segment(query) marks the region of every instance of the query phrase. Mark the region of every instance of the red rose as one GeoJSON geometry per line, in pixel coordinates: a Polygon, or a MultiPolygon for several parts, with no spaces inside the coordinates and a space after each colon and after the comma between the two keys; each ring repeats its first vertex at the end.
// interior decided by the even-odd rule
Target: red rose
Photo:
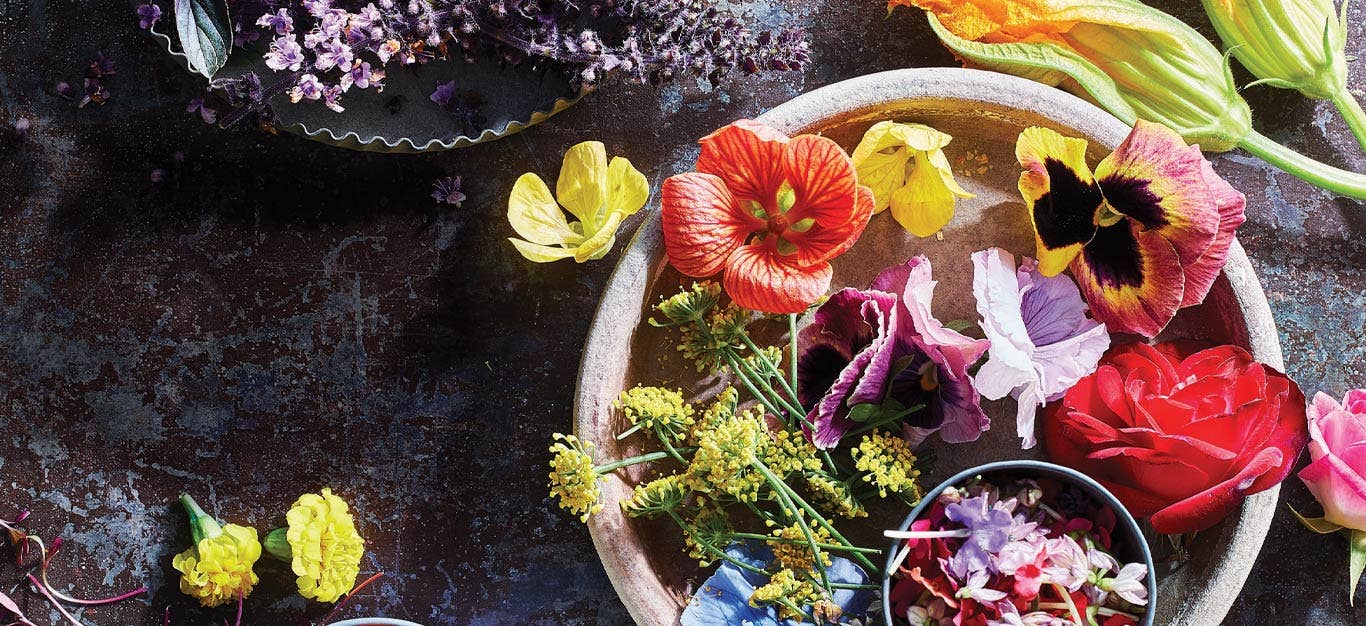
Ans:
{"type": "Polygon", "coordinates": [[[1229,345],[1191,353],[1171,343],[1156,346],[1133,344],[1111,349],[1102,359],[1096,372],[1078,382],[1051,409],[1045,428],[1046,447],[1054,461],[1087,472],[1113,492],[1135,516],[1150,517],[1153,528],[1164,535],[1209,529],[1249,496],[1284,480],[1307,440],[1305,398],[1296,384],[1279,371],[1254,361],[1248,351],[1229,345]]]}

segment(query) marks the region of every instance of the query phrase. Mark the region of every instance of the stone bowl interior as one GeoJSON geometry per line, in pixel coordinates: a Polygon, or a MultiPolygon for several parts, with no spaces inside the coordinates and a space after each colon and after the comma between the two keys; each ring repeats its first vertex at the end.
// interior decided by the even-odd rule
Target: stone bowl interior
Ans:
{"type": "MultiPolygon", "coordinates": [[[[962,184],[977,197],[959,202],[955,218],[938,237],[919,239],[908,234],[885,212],[875,216],[857,245],[835,262],[832,290],[847,286],[866,287],[882,268],[924,254],[930,259],[937,282],[933,312],[942,320],[977,319],[971,291],[971,252],[999,245],[1018,256],[1033,254],[1033,236],[1016,184],[1019,168],[1014,158],[1014,142],[1021,129],[1037,124],[1089,140],[1092,165],[1115,147],[1129,131],[1121,122],[1081,99],[1027,80],[976,70],[936,68],[886,72],[845,81],[805,94],[760,116],[761,120],[791,134],[820,133],[851,150],[868,126],[885,119],[927,123],[955,137],[945,151],[962,184]]],[[[657,210],[643,224],[609,282],[587,340],[576,395],[576,434],[597,444],[600,461],[640,453],[645,437],[614,440],[625,420],[609,406],[619,392],[638,383],[680,388],[696,400],[704,400],[724,386],[724,381],[697,373],[675,349],[675,335],[644,323],[652,305],[691,281],[665,264],[657,210]]],[[[628,520],[618,506],[636,483],[654,477],[650,470],[637,467],[604,480],[604,510],[590,519],[588,526],[606,570],[628,610],[642,624],[675,624],[690,594],[708,576],[686,556],[678,530],[670,521],[628,520]]],[[[1158,625],[1216,626],[1238,594],[1266,534],[1278,495],[1274,489],[1249,498],[1242,508],[1212,530],[1201,533],[1187,561],[1178,568],[1159,568],[1158,625]]],[[[1224,271],[1203,305],[1183,310],[1160,338],[1184,338],[1244,346],[1265,364],[1282,368],[1279,342],[1265,297],[1241,246],[1235,242],[1224,271]]],[[[1041,447],[1022,451],[1014,431],[1014,402],[983,402],[994,426],[976,443],[949,446],[932,437],[924,444],[935,451],[933,463],[923,469],[927,488],[966,468],[989,462],[1047,457],[1041,447]]],[[[870,518],[843,524],[861,544],[881,547],[880,529],[895,528],[909,511],[904,507],[873,508],[870,518]]],[[[1159,561],[1167,541],[1148,535],[1159,561]]],[[[771,340],[783,342],[786,331],[773,325],[771,340]]],[[[1116,336],[1116,343],[1138,339],[1116,336]]]]}

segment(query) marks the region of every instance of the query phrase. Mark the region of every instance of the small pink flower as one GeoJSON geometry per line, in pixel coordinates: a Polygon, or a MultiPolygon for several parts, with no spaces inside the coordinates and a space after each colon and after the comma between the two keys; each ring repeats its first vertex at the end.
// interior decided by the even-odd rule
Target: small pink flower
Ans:
{"type": "Polygon", "coordinates": [[[1366,388],[1347,392],[1341,404],[1325,393],[1318,393],[1308,408],[1308,427],[1311,440],[1308,447],[1312,462],[1297,474],[1324,508],[1326,521],[1350,529],[1366,531],[1366,388]]]}

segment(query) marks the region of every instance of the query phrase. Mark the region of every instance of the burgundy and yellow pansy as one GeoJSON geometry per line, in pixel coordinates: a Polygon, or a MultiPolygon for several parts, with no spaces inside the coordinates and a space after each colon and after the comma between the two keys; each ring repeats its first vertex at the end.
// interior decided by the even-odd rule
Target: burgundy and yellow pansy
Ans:
{"type": "Polygon", "coordinates": [[[852,160],[833,140],[813,135],[790,137],[757,121],[739,120],[703,138],[696,171],[673,176],[664,182],[661,195],[661,214],[665,246],[670,263],[685,276],[704,277],[723,272],[723,287],[739,307],[770,313],[800,313],[826,293],[833,272],[829,261],[849,249],[862,233],[873,213],[873,196],[868,187],[859,185],[852,160]]]}
{"type": "Polygon", "coordinates": [[[1025,170],[1018,185],[1028,207],[1035,232],[1039,272],[1051,277],[1070,267],[1095,316],[1113,330],[1155,337],[1181,308],[1202,302],[1222,267],[1237,228],[1244,220],[1245,197],[1215,173],[1197,146],[1188,146],[1173,129],[1140,120],[1123,143],[1091,172],[1086,161],[1087,142],[1040,127],[1027,128],[1019,137],[1015,155],[1025,170]]]}

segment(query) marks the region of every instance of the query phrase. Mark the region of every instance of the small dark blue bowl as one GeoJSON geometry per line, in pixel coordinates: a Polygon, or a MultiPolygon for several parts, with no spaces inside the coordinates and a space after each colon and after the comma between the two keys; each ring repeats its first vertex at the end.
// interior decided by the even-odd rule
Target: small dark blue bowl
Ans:
{"type": "MultiPolygon", "coordinates": [[[[1099,502],[1114,508],[1117,520],[1115,539],[1125,548],[1116,555],[1124,562],[1142,561],[1148,567],[1147,582],[1149,598],[1145,613],[1139,622],[1139,626],[1152,626],[1155,618],[1155,605],[1157,597],[1156,579],[1151,551],[1137,522],[1114,495],[1093,479],[1073,469],[1050,463],[1031,460],[1016,460],[990,463],[967,469],[944,481],[927,494],[905,519],[898,530],[906,531],[948,487],[961,484],[977,476],[990,479],[992,475],[1004,475],[1010,478],[1051,478],[1079,486],[1099,502]]],[[[892,562],[901,546],[902,540],[894,540],[889,548],[882,581],[882,601],[884,620],[887,625],[895,624],[891,611],[890,594],[892,562]]]]}

